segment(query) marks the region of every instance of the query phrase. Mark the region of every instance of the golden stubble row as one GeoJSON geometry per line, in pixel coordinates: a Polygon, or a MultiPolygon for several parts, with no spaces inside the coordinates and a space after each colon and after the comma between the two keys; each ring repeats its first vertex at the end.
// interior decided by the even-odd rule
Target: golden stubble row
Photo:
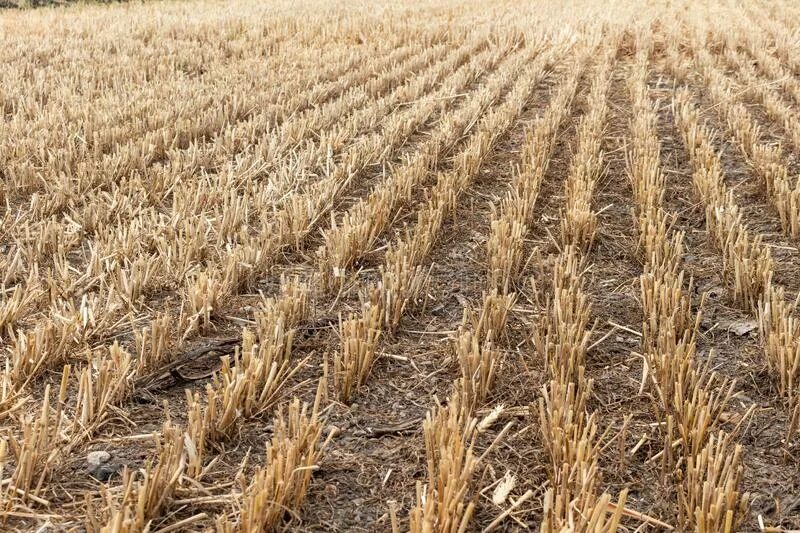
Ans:
{"type": "MultiPolygon", "coordinates": [[[[757,316],[767,365],[775,376],[778,391],[785,400],[792,414],[787,433],[787,444],[797,430],[798,417],[797,384],[800,373],[800,350],[796,340],[798,331],[795,318],[797,303],[787,300],[784,289],[772,280],[774,266],[769,251],[759,236],[753,237],[746,228],[731,191],[727,191],[723,179],[719,154],[714,151],[710,143],[712,132],[708,126],[700,124],[698,111],[688,92],[681,91],[676,98],[676,119],[695,168],[695,183],[706,206],[707,222],[711,237],[723,254],[723,265],[728,281],[733,287],[735,301],[757,316]]],[[[757,137],[757,124],[743,119],[737,134],[734,121],[732,128],[737,139],[757,137]]]]}
{"type": "MultiPolygon", "coordinates": [[[[561,237],[564,245],[575,245],[585,254],[589,251],[593,243],[597,226],[597,215],[591,207],[593,192],[602,169],[603,154],[601,148],[604,126],[608,109],[606,98],[611,82],[611,67],[612,63],[607,56],[600,61],[599,71],[592,84],[587,102],[588,110],[580,119],[577,126],[578,134],[577,149],[572,161],[565,183],[566,204],[561,217],[561,237]]],[[[617,53],[613,46],[604,50],[605,54],[617,53]]]]}
{"type": "Polygon", "coordinates": [[[599,432],[598,417],[587,404],[594,382],[585,375],[585,363],[592,331],[590,298],[584,291],[584,275],[597,227],[597,215],[592,206],[595,185],[603,169],[602,145],[608,110],[607,98],[620,40],[618,33],[605,34],[596,55],[597,59],[590,81],[585,113],[577,124],[577,144],[565,181],[565,205],[561,213],[561,234],[560,253],[553,259],[550,283],[536,290],[546,295],[544,311],[532,332],[534,346],[545,367],[547,377],[536,406],[532,407],[532,415],[538,422],[541,440],[548,459],[547,470],[549,486],[544,495],[541,528],[543,532],[563,531],[566,527],[580,531],[616,531],[627,499],[627,490],[623,490],[613,505],[611,493],[603,491],[599,460],[604,436],[599,432]]]}
{"type": "Polygon", "coordinates": [[[677,493],[677,522],[681,528],[705,531],[736,531],[745,516],[749,497],[738,489],[742,479],[741,446],[734,442],[738,427],[728,434],[719,431],[723,412],[731,401],[736,385],[712,372],[713,352],[709,353],[704,364],[697,361],[697,345],[700,311],[693,313],[691,299],[694,283],[686,280],[683,268],[683,232],[671,230],[673,217],[664,210],[665,177],[661,167],[661,151],[657,128],[659,103],[650,101],[648,58],[652,52],[650,42],[640,37],[639,47],[628,85],[633,107],[627,166],[632,185],[640,250],[645,270],[640,277],[641,299],[643,309],[642,346],[647,379],[655,404],[663,446],[660,456],[662,479],[669,482],[677,493]]]}

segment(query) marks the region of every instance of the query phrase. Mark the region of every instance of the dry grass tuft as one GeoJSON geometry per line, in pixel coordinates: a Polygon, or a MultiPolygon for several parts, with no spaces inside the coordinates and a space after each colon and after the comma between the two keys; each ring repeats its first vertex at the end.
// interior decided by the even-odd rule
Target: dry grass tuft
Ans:
{"type": "Polygon", "coordinates": [[[778,391],[788,402],[791,407],[799,404],[800,394],[800,323],[795,316],[797,308],[797,302],[790,304],[786,300],[783,288],[771,287],[765,294],[760,306],[759,321],[762,341],[767,363],[770,369],[777,377],[778,391]]]}
{"type": "Polygon", "coordinates": [[[484,403],[493,385],[502,357],[501,353],[492,345],[491,341],[480,342],[478,335],[460,327],[455,344],[456,355],[460,365],[464,390],[464,402],[471,407],[470,412],[474,411],[484,403]]]}
{"type": "Polygon", "coordinates": [[[110,513],[106,523],[101,530],[105,533],[142,533],[150,528],[151,520],[156,517],[170,504],[185,468],[184,439],[182,430],[171,425],[169,421],[164,424],[157,444],[156,461],[148,460],[142,472],[135,473],[125,469],[122,475],[121,492],[107,495],[110,513]]]}
{"type": "Polygon", "coordinates": [[[599,494],[600,479],[599,464],[601,438],[597,432],[596,415],[586,415],[586,401],[592,386],[592,380],[584,380],[582,367],[575,382],[565,383],[557,378],[545,386],[539,402],[539,418],[543,442],[550,458],[550,486],[545,494],[541,530],[555,532],[567,530],[616,532],[624,508],[627,492],[623,491],[614,510],[609,507],[610,497],[608,493],[599,494]]]}
{"type": "Polygon", "coordinates": [[[108,350],[108,355],[88,361],[89,365],[80,374],[74,418],[71,431],[73,438],[82,440],[83,436],[91,436],[110,417],[115,414],[114,410],[129,396],[133,389],[133,364],[131,356],[115,342],[108,350]]]}
{"type": "Polygon", "coordinates": [[[334,354],[334,366],[333,381],[334,387],[343,402],[348,403],[359,387],[365,384],[375,361],[378,341],[381,335],[381,311],[379,307],[366,303],[361,317],[352,315],[346,320],[340,319],[341,350],[334,354]]]}
{"type": "Polygon", "coordinates": [[[533,332],[534,342],[538,352],[544,359],[551,374],[563,383],[574,381],[584,363],[592,332],[589,325],[591,310],[591,304],[583,291],[582,270],[582,263],[578,249],[571,246],[564,249],[563,253],[557,258],[553,271],[553,295],[547,306],[547,312],[533,332]]]}
{"type": "Polygon", "coordinates": [[[708,443],[697,455],[688,457],[686,465],[686,477],[683,484],[683,491],[679,493],[679,498],[684,528],[710,532],[729,533],[740,530],[742,522],[748,508],[749,494],[738,492],[743,474],[742,457],[742,449],[740,445],[733,446],[728,435],[721,431],[717,436],[711,435],[708,443]]]}
{"type": "Polygon", "coordinates": [[[256,470],[248,484],[240,479],[241,493],[237,498],[241,511],[237,522],[231,522],[225,515],[216,522],[218,533],[278,530],[287,512],[296,513],[304,504],[313,472],[317,469],[325,448],[333,435],[332,431],[327,441],[321,442],[323,423],[320,417],[320,390],[327,385],[322,382],[314,405],[302,404],[296,397],[289,405],[285,413],[282,409],[275,418],[273,435],[266,447],[266,455],[263,465],[256,470]]]}
{"type": "Polygon", "coordinates": [[[60,456],[60,446],[64,445],[66,440],[63,434],[65,424],[64,405],[66,400],[69,371],[68,367],[63,371],[61,384],[55,408],[51,405],[51,389],[49,385],[46,386],[41,410],[37,416],[23,415],[21,422],[21,434],[19,438],[12,436],[9,442],[3,441],[3,452],[8,449],[15,462],[15,466],[7,484],[4,488],[2,500],[6,511],[10,511],[18,501],[25,505],[30,501],[41,503],[42,501],[39,497],[45,489],[46,483],[52,474],[53,468],[60,456]]]}
{"type": "Polygon", "coordinates": [[[478,463],[478,458],[474,455],[475,421],[467,415],[467,408],[457,386],[447,406],[437,406],[427,414],[423,425],[426,449],[428,480],[425,486],[418,482],[416,502],[410,513],[409,531],[419,533],[434,531],[453,533],[465,531],[474,512],[476,503],[472,501],[467,502],[467,496],[471,481],[478,463]]]}

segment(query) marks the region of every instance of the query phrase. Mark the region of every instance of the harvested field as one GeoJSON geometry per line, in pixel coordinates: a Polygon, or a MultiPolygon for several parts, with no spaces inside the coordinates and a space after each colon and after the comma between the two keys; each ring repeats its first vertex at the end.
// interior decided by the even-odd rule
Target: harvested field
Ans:
{"type": "Polygon", "coordinates": [[[150,3],[92,4],[0,11],[2,79],[0,149],[0,530],[9,531],[165,532],[356,531],[464,532],[469,531],[800,531],[800,73],[799,8],[787,0],[613,2],[376,2],[170,0],[150,3]]]}

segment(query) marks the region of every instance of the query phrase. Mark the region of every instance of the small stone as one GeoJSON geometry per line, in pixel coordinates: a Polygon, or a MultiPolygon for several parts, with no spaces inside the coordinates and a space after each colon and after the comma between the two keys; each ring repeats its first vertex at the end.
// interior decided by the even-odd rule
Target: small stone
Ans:
{"type": "Polygon", "coordinates": [[[342,431],[339,427],[332,425],[328,426],[324,426],[322,433],[323,438],[328,438],[331,434],[335,437],[339,435],[342,431]]]}
{"type": "Polygon", "coordinates": [[[743,405],[750,405],[756,403],[751,397],[741,392],[737,392],[734,397],[739,400],[742,404],[743,405]]]}
{"type": "Polygon", "coordinates": [[[739,336],[744,336],[758,328],[758,323],[754,320],[736,320],[729,323],[727,327],[727,330],[739,336]]]}
{"type": "Polygon", "coordinates": [[[110,461],[111,457],[110,453],[106,451],[92,451],[87,456],[87,464],[90,466],[98,466],[106,463],[110,461]]]}
{"type": "Polygon", "coordinates": [[[722,297],[725,293],[725,288],[721,286],[714,286],[706,290],[706,293],[707,291],[709,297],[714,298],[718,298],[722,297]]]}
{"type": "Polygon", "coordinates": [[[87,456],[87,471],[91,476],[100,481],[107,481],[117,470],[117,466],[111,462],[111,454],[105,451],[92,451],[87,456]]]}

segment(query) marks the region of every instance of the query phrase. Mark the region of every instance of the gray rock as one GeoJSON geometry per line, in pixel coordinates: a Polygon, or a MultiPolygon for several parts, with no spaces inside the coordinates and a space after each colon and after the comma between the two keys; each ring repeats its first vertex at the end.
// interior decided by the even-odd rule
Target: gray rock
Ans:
{"type": "Polygon", "coordinates": [[[754,320],[734,320],[727,324],[726,329],[736,335],[740,336],[744,336],[758,328],[758,323],[754,320]]]}
{"type": "Polygon", "coordinates": [[[90,467],[93,466],[98,466],[107,463],[111,460],[111,455],[106,451],[91,451],[87,456],[87,463],[90,467]]]}
{"type": "Polygon", "coordinates": [[[87,471],[91,476],[100,481],[107,481],[113,474],[117,472],[118,466],[112,462],[112,458],[111,454],[105,451],[92,451],[87,456],[87,471]]]}

